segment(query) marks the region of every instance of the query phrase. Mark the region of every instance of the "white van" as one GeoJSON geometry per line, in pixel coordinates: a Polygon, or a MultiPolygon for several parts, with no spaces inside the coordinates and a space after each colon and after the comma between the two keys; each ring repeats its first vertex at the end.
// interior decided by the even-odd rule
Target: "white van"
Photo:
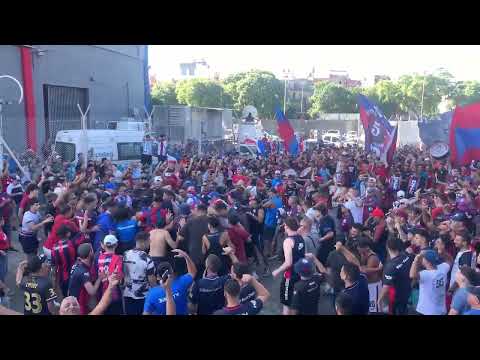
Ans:
{"type": "MultiPolygon", "coordinates": [[[[88,160],[99,160],[106,158],[116,163],[128,163],[133,160],[141,160],[142,146],[145,133],[143,131],[123,130],[85,130],[88,155],[88,160]]],[[[64,161],[74,161],[78,158],[78,154],[84,152],[85,147],[82,143],[83,135],[82,130],[66,130],[57,132],[55,143],[55,151],[61,156],[64,161]]]]}
{"type": "Polygon", "coordinates": [[[244,144],[240,144],[237,149],[241,157],[248,159],[252,159],[256,158],[258,154],[258,150],[256,145],[244,144]]]}

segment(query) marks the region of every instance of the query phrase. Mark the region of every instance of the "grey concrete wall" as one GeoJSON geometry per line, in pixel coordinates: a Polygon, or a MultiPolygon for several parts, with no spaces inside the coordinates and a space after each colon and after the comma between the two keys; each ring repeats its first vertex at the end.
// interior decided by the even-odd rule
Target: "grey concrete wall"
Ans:
{"type": "MultiPolygon", "coordinates": [[[[107,122],[131,115],[129,109],[138,108],[143,115],[144,98],[143,52],[140,45],[34,45],[45,51],[44,55],[33,54],[33,74],[37,127],[37,141],[40,149],[45,140],[45,124],[43,84],[87,88],[91,108],[89,116],[89,124],[93,127],[101,127],[107,122]]],[[[24,103],[5,114],[8,119],[7,134],[10,143],[15,149],[20,151],[24,149],[26,140],[24,103]]],[[[10,74],[16,77],[22,82],[20,51],[17,46],[4,45],[0,47],[0,74],[10,74]]],[[[0,98],[3,89],[0,82],[0,98]]]]}
{"type": "MultiPolygon", "coordinates": [[[[25,148],[26,140],[25,111],[25,103],[8,105],[3,107],[3,134],[10,147],[17,150],[25,148]]],[[[18,46],[4,45],[0,47],[0,75],[9,75],[14,77],[23,84],[21,65],[21,58],[18,46]]],[[[19,94],[18,86],[14,84],[11,80],[0,79],[0,98],[7,100],[17,100],[19,94]]]]}

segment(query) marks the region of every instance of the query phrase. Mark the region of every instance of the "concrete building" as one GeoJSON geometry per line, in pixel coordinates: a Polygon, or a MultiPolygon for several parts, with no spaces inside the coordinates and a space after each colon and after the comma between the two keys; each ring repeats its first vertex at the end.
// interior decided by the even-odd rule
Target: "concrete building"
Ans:
{"type": "MultiPolygon", "coordinates": [[[[89,128],[106,128],[108,121],[117,121],[124,117],[144,116],[144,106],[150,108],[150,99],[148,71],[148,47],[143,45],[3,45],[0,48],[0,75],[11,75],[21,82],[24,92],[24,101],[20,104],[4,105],[3,110],[3,124],[2,129],[5,139],[12,149],[20,151],[30,148],[36,151],[41,150],[43,145],[54,139],[56,131],[81,128],[81,118],[77,103],[81,106],[83,112],[90,105],[87,123],[89,128]]],[[[19,90],[12,80],[0,79],[0,98],[7,101],[18,99],[19,90]]]]}
{"type": "Polygon", "coordinates": [[[344,71],[336,71],[332,70],[327,78],[315,78],[315,82],[325,81],[333,83],[349,88],[358,87],[362,86],[362,82],[358,80],[354,80],[349,77],[349,74],[344,71]]]}
{"type": "Polygon", "coordinates": [[[392,79],[389,76],[385,75],[375,75],[374,78],[374,82],[375,84],[379,82],[380,81],[386,80],[388,81],[392,79]]]}

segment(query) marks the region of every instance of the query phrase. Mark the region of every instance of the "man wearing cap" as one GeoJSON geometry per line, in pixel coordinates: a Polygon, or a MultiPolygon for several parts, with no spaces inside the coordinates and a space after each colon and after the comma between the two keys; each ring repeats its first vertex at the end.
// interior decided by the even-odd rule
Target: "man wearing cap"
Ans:
{"type": "MultiPolygon", "coordinates": [[[[102,245],[103,251],[99,255],[96,265],[99,277],[106,279],[112,274],[116,274],[119,280],[123,280],[123,261],[122,256],[116,255],[115,252],[119,242],[115,235],[110,234],[104,237],[102,245]]],[[[123,314],[123,309],[121,292],[119,286],[112,294],[112,301],[105,313],[107,315],[119,315],[123,314]]],[[[108,282],[103,280],[101,288],[102,294],[108,286],[108,282]]]]}
{"type": "MultiPolygon", "coordinates": [[[[168,276],[173,276],[173,279],[171,287],[173,296],[176,306],[177,315],[188,315],[188,294],[191,286],[197,273],[197,268],[187,253],[179,249],[175,249],[171,252],[176,254],[174,258],[183,258],[186,263],[188,274],[180,275],[178,266],[172,266],[170,263],[166,262],[159,263],[156,268],[157,281],[159,282],[168,276]]],[[[143,315],[166,315],[166,297],[165,288],[158,286],[150,289],[145,299],[143,315]]]]}
{"type": "Polygon", "coordinates": [[[379,257],[382,262],[386,259],[386,250],[385,245],[388,234],[386,227],[386,224],[384,212],[378,207],[372,211],[371,216],[366,222],[366,228],[371,231],[372,248],[379,257]]]}
{"type": "Polygon", "coordinates": [[[306,257],[297,261],[294,266],[294,270],[300,276],[300,280],[295,284],[293,294],[291,309],[291,313],[294,315],[318,315],[318,305],[320,297],[320,287],[324,279],[322,275],[315,272],[315,265],[312,259],[313,254],[306,254],[306,257]]]}
{"type": "Polygon", "coordinates": [[[58,310],[54,302],[58,298],[51,281],[48,276],[50,269],[46,262],[47,258],[44,254],[32,256],[28,261],[22,261],[18,267],[16,277],[16,284],[24,293],[24,315],[49,315],[56,314],[58,310]]]}
{"type": "Polygon", "coordinates": [[[472,287],[468,289],[468,296],[467,300],[469,305],[470,305],[471,309],[465,312],[464,315],[480,315],[480,286],[475,286],[477,287],[472,287]]]}
{"type": "Polygon", "coordinates": [[[447,275],[450,269],[449,264],[441,261],[437,253],[433,250],[424,250],[416,256],[410,269],[410,278],[419,282],[419,294],[418,303],[416,309],[417,313],[424,315],[444,315],[447,313],[446,304],[446,293],[447,275]],[[420,270],[420,266],[423,266],[424,270],[420,270]]]}
{"type": "Polygon", "coordinates": [[[90,271],[94,256],[92,247],[89,243],[85,243],[78,246],[77,253],[78,258],[76,263],[72,268],[69,285],[68,294],[70,296],[74,296],[77,300],[80,306],[81,315],[85,315],[89,313],[88,304],[91,296],[96,295],[102,281],[104,272],[100,273],[98,278],[93,283],[90,271]]]}

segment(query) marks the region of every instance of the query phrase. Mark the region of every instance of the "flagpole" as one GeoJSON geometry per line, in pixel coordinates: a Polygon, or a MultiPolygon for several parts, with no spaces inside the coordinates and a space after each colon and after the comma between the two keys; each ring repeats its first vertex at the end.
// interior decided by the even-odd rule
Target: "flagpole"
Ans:
{"type": "Polygon", "coordinates": [[[423,81],[422,86],[422,94],[421,103],[421,107],[420,122],[423,118],[423,114],[424,98],[425,86],[425,82],[426,72],[424,71],[423,81]]]}

